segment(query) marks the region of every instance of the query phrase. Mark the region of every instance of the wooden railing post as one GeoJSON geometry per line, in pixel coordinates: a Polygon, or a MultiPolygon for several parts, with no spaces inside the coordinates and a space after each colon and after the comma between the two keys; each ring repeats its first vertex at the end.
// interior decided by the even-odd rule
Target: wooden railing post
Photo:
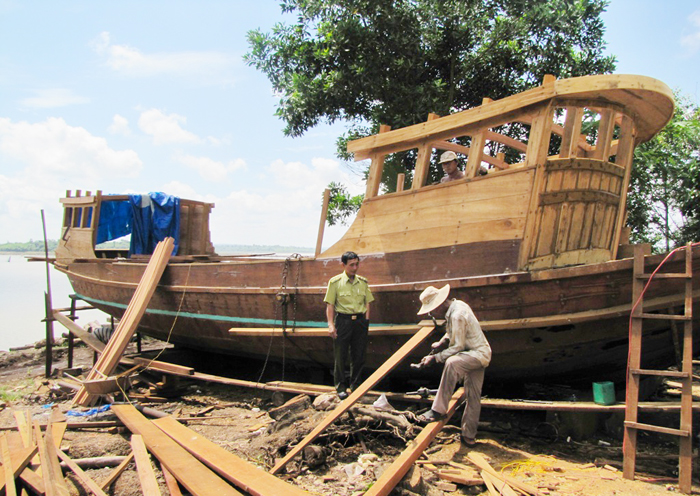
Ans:
{"type": "Polygon", "coordinates": [[[318,234],[315,252],[315,257],[318,257],[321,251],[324,232],[327,217],[330,195],[330,188],[325,188],[323,196],[323,201],[321,214],[318,234]]]}

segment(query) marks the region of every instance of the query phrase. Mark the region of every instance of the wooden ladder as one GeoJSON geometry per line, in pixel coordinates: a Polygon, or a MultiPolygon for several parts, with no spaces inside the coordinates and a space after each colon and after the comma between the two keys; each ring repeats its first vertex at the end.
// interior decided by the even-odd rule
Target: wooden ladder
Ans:
{"type": "Polygon", "coordinates": [[[680,439],[679,470],[679,488],[683,493],[691,494],[692,461],[692,292],[692,244],[685,246],[685,273],[664,273],[648,274],[644,273],[644,256],[641,245],[634,248],[633,301],[630,328],[626,399],[626,412],[624,426],[623,463],[623,476],[628,479],[634,479],[638,430],[644,430],[676,436],[680,439]],[[680,428],[676,429],[647,424],[638,422],[639,385],[642,376],[655,376],[672,377],[679,380],[682,384],[680,419],[680,428]],[[682,371],[641,369],[641,350],[644,319],[664,319],[683,322],[683,338],[682,371]],[[643,313],[643,296],[645,284],[653,278],[661,280],[668,279],[685,279],[685,297],[684,314],[680,315],[653,313],[643,313]]]}

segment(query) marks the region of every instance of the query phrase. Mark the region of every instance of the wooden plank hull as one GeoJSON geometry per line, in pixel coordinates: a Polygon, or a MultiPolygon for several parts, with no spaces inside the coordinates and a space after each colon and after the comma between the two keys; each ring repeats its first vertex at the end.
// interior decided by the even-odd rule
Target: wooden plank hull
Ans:
{"type": "MultiPolygon", "coordinates": [[[[411,331],[392,331],[382,325],[416,324],[419,292],[428,285],[452,285],[452,296],[468,301],[481,321],[495,354],[488,372],[490,380],[562,380],[566,378],[621,379],[626,365],[628,317],[631,306],[632,259],[626,259],[584,266],[536,271],[474,276],[484,266],[468,260],[484,260],[483,251],[497,250],[504,256],[488,258],[508,261],[508,253],[515,257],[518,247],[487,243],[479,249],[475,244],[450,252],[437,249],[394,255],[363,256],[361,272],[369,277],[376,300],[372,308],[372,326],[368,351],[368,367],[376,368],[411,336],[411,331]]],[[[326,332],[323,298],[326,281],[341,268],[335,260],[251,260],[226,262],[169,264],[141,323],[141,332],[189,347],[264,359],[270,349],[272,359],[281,359],[284,351],[285,359],[332,366],[332,342],[326,332]],[[281,287],[284,266],[288,271],[287,282],[299,280],[299,287],[281,287]],[[286,326],[287,332],[258,330],[286,326]],[[286,305],[280,303],[279,294],[285,294],[286,305]],[[252,331],[229,332],[233,328],[252,331]],[[311,329],[296,333],[295,328],[311,329]]],[[[100,261],[59,266],[69,277],[77,294],[109,314],[120,318],[145,267],[145,263],[100,261]]],[[[655,321],[647,330],[645,357],[648,367],[673,363],[674,351],[671,327],[666,321],[655,321]]],[[[645,308],[666,312],[683,303],[675,300],[682,290],[682,281],[665,280],[652,285],[645,296],[645,308]]],[[[429,351],[427,344],[417,349],[398,371],[409,374],[408,364],[429,351]]],[[[664,271],[681,271],[682,252],[666,263],[664,271]]],[[[694,249],[696,287],[700,287],[700,246],[694,249]]],[[[652,270],[664,256],[647,257],[648,272],[652,270]]]]}

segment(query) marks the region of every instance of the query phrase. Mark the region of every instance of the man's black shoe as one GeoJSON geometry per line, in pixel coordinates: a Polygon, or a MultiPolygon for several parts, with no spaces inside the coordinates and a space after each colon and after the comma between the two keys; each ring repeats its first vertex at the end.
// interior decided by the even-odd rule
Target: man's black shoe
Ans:
{"type": "Polygon", "coordinates": [[[348,393],[344,391],[340,391],[342,392],[338,392],[338,395],[339,399],[343,400],[347,398],[348,397],[348,393]]]}

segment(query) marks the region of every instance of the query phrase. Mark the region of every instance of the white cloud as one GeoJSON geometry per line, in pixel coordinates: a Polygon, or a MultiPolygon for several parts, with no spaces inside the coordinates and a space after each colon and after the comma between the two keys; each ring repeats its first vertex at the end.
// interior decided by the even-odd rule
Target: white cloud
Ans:
{"type": "Polygon", "coordinates": [[[51,239],[57,237],[62,215],[62,210],[57,200],[64,195],[66,190],[78,187],[95,190],[108,185],[117,177],[137,177],[143,164],[134,150],[113,150],[104,138],[93,135],[83,128],[68,125],[63,119],[50,118],[38,123],[14,122],[7,118],[0,118],[0,222],[8,240],[24,241],[30,238],[36,239],[41,236],[41,222],[38,216],[41,209],[46,211],[47,233],[51,239]]]}
{"type": "MultiPolygon", "coordinates": [[[[221,243],[235,243],[274,244],[306,246],[311,248],[315,246],[324,188],[332,181],[343,182],[354,195],[364,191],[362,182],[352,177],[337,161],[323,158],[313,158],[310,165],[300,162],[285,162],[277,159],[262,171],[260,182],[266,185],[263,193],[247,190],[232,191],[227,197],[216,199],[216,207],[212,214],[212,236],[215,241],[221,243]]],[[[348,228],[326,229],[324,246],[328,246],[348,228]]]]}
{"type": "Polygon", "coordinates": [[[233,79],[232,69],[239,61],[235,58],[225,53],[213,51],[183,51],[179,52],[143,53],[139,49],[125,45],[113,44],[109,33],[104,31],[90,43],[94,51],[105,59],[106,66],[119,73],[129,77],[146,77],[164,75],[174,75],[192,77],[196,77],[211,84],[232,83],[233,79]]]}
{"type": "Polygon", "coordinates": [[[128,119],[116,113],[113,118],[112,124],[108,128],[108,130],[111,134],[127,136],[131,134],[131,128],[130,130],[128,119]]]}
{"type": "Polygon", "coordinates": [[[201,143],[202,140],[195,134],[185,130],[180,125],[185,124],[187,119],[183,116],[174,113],[167,115],[160,110],[156,109],[149,109],[141,113],[138,123],[139,128],[145,133],[153,137],[154,144],[159,145],[169,143],[201,143]]]}
{"type": "Polygon", "coordinates": [[[32,108],[55,108],[78,104],[85,104],[90,102],[89,98],[76,95],[69,89],[57,88],[52,89],[40,89],[35,91],[36,96],[26,98],[20,101],[21,106],[32,108]]]}
{"type": "Polygon", "coordinates": [[[217,182],[224,180],[230,172],[247,167],[245,161],[241,159],[231,160],[228,164],[205,157],[197,157],[181,153],[174,155],[175,160],[197,171],[201,177],[208,181],[217,182]]]}
{"type": "Polygon", "coordinates": [[[690,25],[690,33],[681,37],[681,45],[688,51],[688,55],[693,55],[700,50],[700,10],[695,10],[688,18],[690,25]]]}
{"type": "Polygon", "coordinates": [[[42,178],[48,179],[58,175],[65,178],[93,179],[99,177],[109,177],[115,174],[128,177],[136,177],[141,169],[142,163],[136,152],[132,150],[119,151],[110,148],[105,139],[91,134],[84,128],[70,126],[62,118],[50,118],[40,123],[14,122],[7,118],[0,118],[0,155],[27,165],[23,172],[37,179],[42,178]]]}

